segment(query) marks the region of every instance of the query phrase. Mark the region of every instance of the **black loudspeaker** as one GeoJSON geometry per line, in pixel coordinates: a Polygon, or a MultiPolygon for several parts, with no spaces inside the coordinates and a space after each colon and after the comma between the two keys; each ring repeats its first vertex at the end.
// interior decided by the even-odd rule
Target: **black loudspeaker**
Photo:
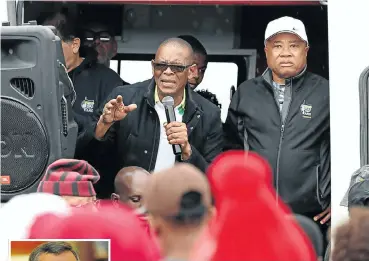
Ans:
{"type": "Polygon", "coordinates": [[[75,92],[71,81],[66,71],[60,38],[55,35],[51,27],[32,25],[24,25],[22,26],[3,26],[1,32],[1,95],[0,99],[1,109],[1,201],[5,202],[15,195],[34,192],[48,165],[60,158],[73,158],[78,129],[77,125],[74,120],[71,107],[75,99],[75,92]]]}

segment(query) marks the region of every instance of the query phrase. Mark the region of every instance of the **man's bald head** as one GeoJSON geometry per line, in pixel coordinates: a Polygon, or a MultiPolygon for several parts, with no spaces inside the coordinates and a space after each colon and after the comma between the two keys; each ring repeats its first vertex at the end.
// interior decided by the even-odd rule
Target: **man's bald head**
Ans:
{"type": "Polygon", "coordinates": [[[115,192],[121,194],[121,193],[126,194],[131,189],[132,185],[133,176],[148,176],[151,174],[144,169],[140,167],[132,166],[129,167],[126,167],[121,169],[117,174],[114,182],[115,192]]]}
{"type": "Polygon", "coordinates": [[[192,77],[195,68],[193,51],[189,43],[182,39],[178,38],[170,38],[161,43],[156,53],[155,58],[152,62],[152,70],[156,85],[159,98],[161,100],[166,96],[173,96],[176,105],[180,104],[183,99],[184,91],[187,85],[189,77],[192,77]]]}
{"type": "Polygon", "coordinates": [[[114,181],[115,193],[112,194],[112,200],[118,200],[127,204],[134,208],[141,206],[141,199],[144,188],[150,177],[150,173],[144,169],[139,167],[133,166],[129,166],[131,167],[126,167],[121,169],[117,174],[114,181]]]}
{"type": "Polygon", "coordinates": [[[171,38],[167,39],[161,43],[158,49],[165,46],[174,46],[178,48],[184,48],[189,50],[189,52],[193,52],[191,45],[186,41],[180,38],[179,38],[173,37],[175,38],[171,38]]]}
{"type": "Polygon", "coordinates": [[[193,61],[193,50],[190,44],[184,40],[180,38],[170,38],[162,42],[158,48],[155,58],[157,59],[158,58],[158,54],[164,50],[162,49],[168,48],[172,48],[181,49],[182,52],[184,52],[186,61],[190,63],[191,62],[193,61]]]}

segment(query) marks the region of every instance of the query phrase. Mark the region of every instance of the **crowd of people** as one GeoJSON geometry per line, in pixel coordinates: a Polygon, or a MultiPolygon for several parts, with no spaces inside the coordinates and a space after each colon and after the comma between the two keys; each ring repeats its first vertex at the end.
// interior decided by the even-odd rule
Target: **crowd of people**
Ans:
{"type": "MultiPolygon", "coordinates": [[[[3,224],[12,219],[14,209],[27,209],[27,214],[16,218],[16,231],[8,229],[3,234],[9,238],[69,238],[110,238],[112,243],[112,261],[137,260],[220,260],[289,260],[293,261],[330,260],[330,204],[331,200],[329,98],[329,81],[308,71],[307,59],[310,46],[303,21],[290,17],[282,17],[269,23],[265,32],[264,47],[268,68],[262,75],[242,83],[233,95],[225,124],[220,119],[221,104],[211,92],[195,90],[201,83],[206,72],[208,60],[206,50],[199,40],[189,35],[174,36],[161,43],[152,62],[153,77],[143,82],[127,83],[109,67],[109,61],[117,54],[117,44],[111,31],[103,25],[96,23],[80,28],[68,14],[59,12],[45,18],[41,23],[54,26],[61,40],[67,70],[77,95],[73,108],[79,131],[74,159],[61,159],[49,165],[35,194],[17,196],[1,209],[0,218],[3,224]],[[168,123],[163,97],[173,97],[175,120],[168,123]],[[180,145],[180,154],[174,155],[172,145],[180,145]]],[[[365,230],[365,223],[358,222],[368,213],[355,209],[352,221],[339,229],[335,240],[338,246],[332,253],[333,260],[361,260],[364,255],[347,241],[352,228],[365,230]],[[361,257],[357,259],[349,257],[349,252],[361,257]]],[[[356,190],[350,190],[351,200],[355,206],[368,202],[361,196],[353,196],[356,190]]]]}
{"type": "Polygon", "coordinates": [[[318,227],[314,222],[306,217],[293,214],[283,202],[277,204],[278,198],[272,183],[272,171],[267,162],[254,152],[230,151],[218,156],[208,169],[206,175],[190,163],[179,163],[169,168],[149,174],[141,168],[127,168],[116,177],[117,193],[112,194],[111,200],[97,200],[93,185],[100,177],[96,170],[86,161],[69,159],[61,159],[50,165],[36,193],[26,194],[14,197],[0,209],[0,221],[6,223],[11,222],[13,226],[5,226],[2,230],[0,246],[1,260],[6,260],[9,239],[69,239],[111,239],[111,260],[117,261],[132,260],[215,260],[297,260],[316,261],[323,253],[323,239],[318,227]],[[13,215],[17,212],[22,211],[21,215],[13,215]],[[137,192],[142,192],[140,199],[137,192]]]}

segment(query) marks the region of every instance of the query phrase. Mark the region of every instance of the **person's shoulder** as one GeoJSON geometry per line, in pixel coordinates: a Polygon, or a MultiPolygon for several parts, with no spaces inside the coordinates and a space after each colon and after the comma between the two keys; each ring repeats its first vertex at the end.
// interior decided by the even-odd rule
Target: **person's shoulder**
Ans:
{"type": "Polygon", "coordinates": [[[106,66],[102,64],[96,63],[95,62],[94,68],[95,66],[95,70],[103,74],[101,75],[112,77],[118,78],[122,80],[123,81],[120,77],[119,74],[109,67],[106,66]]]}
{"type": "Polygon", "coordinates": [[[329,83],[328,79],[325,78],[317,74],[310,72],[306,72],[306,77],[312,80],[316,81],[321,85],[327,87],[329,87],[329,83]]]}
{"type": "Polygon", "coordinates": [[[204,112],[204,114],[215,114],[220,113],[220,108],[210,101],[203,97],[203,96],[192,90],[188,90],[191,92],[192,99],[195,101],[197,105],[201,107],[201,108],[204,112]]]}
{"type": "Polygon", "coordinates": [[[246,80],[239,85],[237,89],[237,91],[242,91],[254,88],[259,85],[263,82],[263,76],[259,76],[246,80]]]}
{"type": "Polygon", "coordinates": [[[116,94],[138,94],[138,95],[142,94],[142,95],[147,92],[149,84],[153,80],[151,79],[148,80],[142,81],[132,84],[118,86],[112,91],[116,94]]]}

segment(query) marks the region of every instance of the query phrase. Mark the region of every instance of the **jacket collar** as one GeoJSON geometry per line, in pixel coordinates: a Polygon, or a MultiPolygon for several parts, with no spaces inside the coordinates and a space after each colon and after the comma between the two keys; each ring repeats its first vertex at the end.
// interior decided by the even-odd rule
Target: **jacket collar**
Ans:
{"type": "MultiPolygon", "coordinates": [[[[183,122],[187,122],[191,119],[193,115],[197,110],[201,110],[201,109],[193,98],[193,90],[189,87],[188,83],[185,88],[185,95],[183,100],[184,102],[184,109],[183,122]]],[[[156,103],[155,99],[156,89],[156,84],[154,78],[152,78],[149,83],[147,90],[147,91],[144,96],[145,96],[149,105],[154,108],[156,103]]]]}
{"type": "MultiPolygon", "coordinates": [[[[306,74],[307,66],[305,66],[300,73],[295,76],[286,79],[286,85],[293,83],[294,87],[295,86],[297,85],[296,89],[299,89],[297,88],[301,87],[301,81],[300,80],[304,78],[305,74],[306,74]]],[[[272,73],[271,69],[269,68],[267,68],[262,75],[263,79],[267,82],[272,86],[273,86],[272,73]]]]}

